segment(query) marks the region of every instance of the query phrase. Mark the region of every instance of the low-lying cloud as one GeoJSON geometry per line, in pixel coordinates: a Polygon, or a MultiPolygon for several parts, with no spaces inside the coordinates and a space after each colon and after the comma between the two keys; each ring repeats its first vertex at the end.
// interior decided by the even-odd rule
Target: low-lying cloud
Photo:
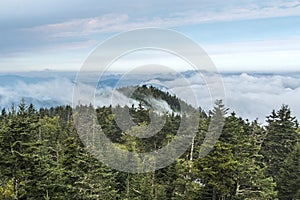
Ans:
{"type": "Polygon", "coordinates": [[[72,104],[72,99],[73,83],[69,79],[63,78],[57,78],[43,81],[35,82],[30,82],[22,80],[15,82],[8,83],[0,86],[0,107],[4,107],[8,108],[13,104],[11,103],[18,104],[23,98],[26,103],[33,103],[37,107],[50,106],[54,105],[67,104],[72,104]]]}
{"type": "Polygon", "coordinates": [[[300,100],[300,83],[299,74],[273,75],[254,75],[243,73],[244,74],[227,76],[223,77],[226,92],[227,106],[236,111],[240,115],[252,119],[258,117],[260,121],[265,119],[265,116],[270,114],[273,109],[279,109],[282,104],[286,104],[290,106],[294,115],[297,115],[298,119],[300,115],[300,108],[299,104],[300,100]]]}
{"type": "MultiPolygon", "coordinates": [[[[221,74],[225,91],[225,101],[226,107],[230,108],[230,112],[234,112],[241,117],[251,120],[258,118],[261,123],[265,122],[265,117],[269,115],[273,109],[278,110],[282,104],[290,105],[293,115],[300,119],[300,73],[276,74],[235,73],[229,74],[221,74]]],[[[27,82],[22,76],[18,81],[14,80],[10,82],[2,75],[0,79],[0,108],[9,108],[13,102],[17,105],[23,97],[27,103],[33,103],[37,107],[46,107],[67,104],[72,104],[74,81],[72,78],[64,78],[65,74],[54,78],[39,78],[38,81],[31,81],[30,77],[27,82]],[[7,80],[4,84],[2,80],[7,80]]],[[[156,79],[152,77],[148,80],[144,80],[143,83],[155,84],[157,86],[164,86],[171,93],[176,95],[194,106],[199,105],[206,111],[212,109],[213,103],[206,82],[197,76],[192,74],[184,77],[180,76],[164,79],[156,79]],[[189,83],[188,87],[193,92],[197,102],[191,97],[186,84],[187,80],[189,83]]],[[[110,79],[106,79],[100,83],[104,85],[96,94],[94,103],[98,106],[103,105],[107,106],[111,104],[124,106],[125,105],[131,106],[133,104],[137,105],[138,101],[127,97],[119,92],[114,90],[112,86],[107,86],[104,84],[111,84],[110,79]]],[[[156,109],[161,109],[170,112],[170,107],[161,102],[156,109]]],[[[93,85],[85,85],[86,91],[90,91],[95,90],[93,85]]],[[[142,78],[138,76],[132,83],[135,83],[142,78]]],[[[126,84],[130,85],[127,79],[126,84]]],[[[113,76],[114,80],[118,76],[113,76]]]]}

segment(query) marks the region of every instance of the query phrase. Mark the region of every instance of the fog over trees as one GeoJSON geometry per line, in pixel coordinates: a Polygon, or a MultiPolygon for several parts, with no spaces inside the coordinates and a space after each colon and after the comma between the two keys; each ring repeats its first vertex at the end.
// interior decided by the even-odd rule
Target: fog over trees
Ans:
{"type": "MultiPolygon", "coordinates": [[[[188,149],[173,163],[164,168],[146,173],[128,173],[113,169],[96,159],[84,144],[78,134],[73,116],[77,114],[77,110],[67,106],[60,106],[36,110],[33,104],[26,105],[23,101],[16,106],[1,111],[0,120],[0,199],[107,199],[174,199],[211,199],[215,200],[236,199],[289,199],[293,200],[300,199],[300,131],[297,120],[288,105],[283,105],[277,110],[270,111],[264,125],[239,117],[237,113],[230,111],[219,99],[211,111],[207,112],[200,108],[196,110],[199,117],[199,125],[188,149]],[[224,125],[220,137],[206,156],[201,156],[201,152],[210,122],[217,116],[223,119],[224,125]]],[[[119,148],[135,153],[152,152],[165,146],[175,138],[182,119],[189,116],[179,115],[181,99],[151,87],[140,87],[134,97],[141,103],[130,107],[119,107],[118,109],[128,110],[132,119],[136,125],[124,132],[115,121],[116,116],[111,106],[94,107],[81,105],[81,109],[92,109],[96,114],[99,123],[106,136],[119,148]],[[165,123],[159,132],[150,138],[138,138],[129,133],[135,132],[139,133],[151,120],[149,116],[151,109],[139,94],[150,95],[155,98],[166,101],[174,112],[151,113],[165,117],[165,123]]]]}

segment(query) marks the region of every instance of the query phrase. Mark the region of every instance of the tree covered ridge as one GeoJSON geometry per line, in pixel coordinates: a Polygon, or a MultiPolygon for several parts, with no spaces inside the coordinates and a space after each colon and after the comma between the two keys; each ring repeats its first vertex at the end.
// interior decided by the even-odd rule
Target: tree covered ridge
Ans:
{"type": "MultiPolygon", "coordinates": [[[[153,172],[138,174],[131,174],[114,170],[99,161],[89,154],[79,137],[72,117],[74,110],[69,106],[61,106],[36,110],[32,104],[26,105],[23,101],[17,106],[7,110],[3,109],[0,118],[0,199],[168,199],[284,199],[300,199],[300,157],[299,130],[297,120],[292,116],[290,108],[284,104],[278,111],[273,111],[267,118],[267,123],[264,127],[255,121],[251,122],[239,117],[234,113],[227,114],[228,109],[218,100],[213,110],[208,113],[199,108],[200,120],[196,136],[191,139],[191,145],[184,154],[168,167],[153,172]],[[221,136],[209,154],[204,157],[200,156],[201,146],[206,135],[212,115],[224,115],[224,125],[221,136]]],[[[105,134],[118,146],[132,152],[146,152],[161,148],[170,142],[176,135],[182,116],[169,113],[164,113],[166,121],[160,133],[145,139],[134,137],[128,133],[134,131],[138,132],[141,127],[146,126],[149,122],[149,109],[138,106],[127,107],[134,122],[139,125],[123,132],[115,122],[115,116],[111,107],[96,107],[97,118],[105,134]]],[[[156,90],[155,94],[160,95],[154,97],[163,99],[176,108],[176,102],[172,95],[164,95],[156,90]]],[[[154,96],[148,88],[141,87],[141,91],[154,96]]]]}
{"type": "Polygon", "coordinates": [[[127,96],[137,100],[142,104],[146,106],[151,107],[151,106],[147,100],[145,100],[145,97],[152,97],[156,99],[160,99],[166,101],[171,108],[174,112],[180,112],[180,110],[187,109],[193,109],[193,107],[189,105],[175,95],[173,95],[168,92],[164,92],[157,88],[150,85],[149,88],[146,84],[141,86],[131,86],[119,88],[118,91],[119,91],[127,96]],[[185,106],[182,109],[181,106],[185,106]]]}

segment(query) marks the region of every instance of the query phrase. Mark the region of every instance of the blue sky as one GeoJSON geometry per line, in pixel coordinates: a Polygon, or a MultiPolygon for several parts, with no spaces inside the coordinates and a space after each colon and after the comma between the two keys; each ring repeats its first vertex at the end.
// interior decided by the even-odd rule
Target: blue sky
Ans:
{"type": "Polygon", "coordinates": [[[204,0],[187,0],[141,1],[137,0],[119,1],[114,0],[106,1],[91,0],[63,1],[54,0],[50,1],[30,0],[0,1],[0,71],[21,71],[50,69],[61,70],[78,70],[90,53],[99,43],[112,36],[121,32],[137,28],[152,27],[168,28],[181,32],[195,41],[206,51],[220,71],[294,71],[300,69],[300,0],[278,0],[274,1],[260,0],[245,1],[241,0],[215,1],[204,0]]]}

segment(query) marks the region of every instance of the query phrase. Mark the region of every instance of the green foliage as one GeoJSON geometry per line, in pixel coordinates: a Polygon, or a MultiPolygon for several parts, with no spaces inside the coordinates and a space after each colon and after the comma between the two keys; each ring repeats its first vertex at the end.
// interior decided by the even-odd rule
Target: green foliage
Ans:
{"type": "MultiPolygon", "coordinates": [[[[149,199],[171,199],[175,200],[184,199],[190,200],[203,199],[231,199],[235,200],[242,199],[300,199],[300,168],[299,164],[300,152],[298,123],[287,106],[282,106],[280,110],[271,114],[267,119],[266,126],[237,117],[235,113],[227,114],[228,110],[219,99],[213,110],[206,114],[200,107],[196,114],[200,117],[197,133],[191,140],[191,146],[175,162],[164,168],[152,172],[133,174],[114,170],[100,162],[89,153],[89,147],[85,147],[80,139],[93,140],[97,137],[91,133],[93,127],[91,122],[86,122],[81,129],[85,130],[86,135],[79,137],[73,116],[77,114],[70,106],[59,106],[54,108],[35,110],[32,104],[28,106],[22,101],[18,107],[12,106],[9,111],[3,109],[0,116],[0,199],[45,199],[49,200],[72,199],[94,200],[103,199],[136,199],[140,200],[149,199]],[[205,152],[210,152],[204,157],[205,152]]],[[[150,96],[166,101],[174,111],[178,111],[182,105],[189,109],[193,109],[176,97],[152,87],[143,86],[134,88],[133,96],[140,101],[140,106],[124,107],[100,107],[95,109],[91,106],[82,106],[78,109],[87,110],[86,114],[94,112],[102,129],[108,138],[119,148],[133,152],[136,157],[135,161],[137,166],[143,164],[137,153],[154,151],[167,145],[177,137],[177,132],[182,120],[188,121],[193,116],[179,115],[172,113],[154,113],[143,98],[150,96]],[[150,137],[139,138],[145,131],[150,122],[150,114],[163,118],[165,122],[159,132],[150,137]],[[115,108],[122,114],[128,111],[134,123],[123,131],[116,122],[115,108]]],[[[119,89],[126,94],[131,92],[131,87],[119,89]]],[[[188,133],[196,129],[188,126],[182,130],[188,133]]],[[[128,125],[126,121],[118,121],[124,125],[128,125]]]]}
{"type": "Polygon", "coordinates": [[[280,181],[279,185],[281,188],[282,193],[280,194],[282,199],[299,199],[300,195],[299,196],[300,186],[300,159],[299,161],[300,155],[300,143],[298,143],[293,150],[284,161],[282,168],[280,170],[279,181],[280,181]]]}
{"type": "Polygon", "coordinates": [[[13,199],[14,195],[13,186],[13,180],[12,179],[8,180],[2,181],[0,188],[0,199],[13,199]]]}
{"type": "MultiPolygon", "coordinates": [[[[268,166],[268,175],[273,177],[277,184],[278,195],[279,199],[291,199],[293,194],[286,196],[289,192],[290,189],[283,185],[287,185],[288,184],[283,184],[288,176],[282,178],[280,175],[280,169],[285,168],[287,164],[285,161],[288,156],[294,149],[297,142],[300,139],[299,134],[297,131],[298,125],[296,118],[291,115],[290,109],[287,105],[283,105],[276,113],[273,109],[272,115],[268,116],[267,121],[268,125],[266,127],[266,136],[262,145],[261,152],[264,157],[264,161],[268,166]]],[[[299,156],[296,160],[296,162],[299,162],[299,156]]]]}
{"type": "Polygon", "coordinates": [[[232,152],[228,145],[217,142],[214,148],[208,155],[203,158],[201,158],[197,161],[196,165],[198,169],[198,176],[200,180],[205,186],[206,189],[210,190],[212,189],[215,194],[221,198],[231,197],[232,191],[236,183],[237,161],[234,160],[232,152]]]}

